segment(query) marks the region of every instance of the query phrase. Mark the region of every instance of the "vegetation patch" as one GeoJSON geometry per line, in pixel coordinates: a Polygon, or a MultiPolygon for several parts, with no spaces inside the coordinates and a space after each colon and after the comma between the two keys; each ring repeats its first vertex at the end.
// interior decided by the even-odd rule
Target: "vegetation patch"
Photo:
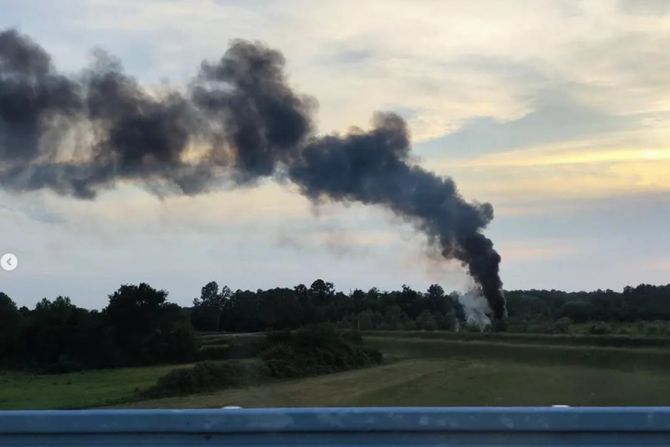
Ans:
{"type": "Polygon", "coordinates": [[[109,304],[101,311],[90,311],[77,307],[66,297],[58,297],[52,301],[44,299],[37,304],[34,310],[18,309],[15,304],[7,295],[0,293],[0,364],[4,369],[27,370],[57,374],[82,370],[171,363],[187,363],[196,360],[198,344],[189,321],[179,306],[166,302],[167,292],[154,289],[145,283],[137,285],[123,285],[109,297],[109,304]]]}
{"type": "Polygon", "coordinates": [[[404,337],[464,341],[482,341],[494,343],[509,343],[577,346],[611,347],[632,348],[670,348],[670,337],[649,337],[622,335],[590,335],[568,334],[539,334],[492,332],[459,332],[437,331],[364,331],[362,335],[369,336],[404,337]]]}
{"type": "Polygon", "coordinates": [[[197,364],[191,368],[175,369],[157,380],[157,384],[141,393],[146,397],[156,397],[189,394],[233,387],[247,386],[262,383],[269,379],[269,372],[262,361],[255,360],[243,361],[232,360],[223,362],[205,362],[197,364]]]}
{"type": "Polygon", "coordinates": [[[157,380],[176,367],[172,365],[160,365],[156,366],[89,370],[64,374],[36,374],[28,372],[0,372],[0,409],[5,410],[68,409],[78,409],[125,403],[138,400],[142,391],[155,385],[157,380]]]}
{"type": "Polygon", "coordinates": [[[337,332],[329,327],[314,327],[293,332],[287,331],[269,333],[264,337],[231,337],[226,345],[204,345],[199,354],[226,357],[233,355],[255,356],[259,354],[259,358],[200,363],[190,368],[174,370],[159,379],[156,385],[141,393],[145,397],[159,397],[190,394],[222,389],[260,384],[275,379],[323,374],[381,364],[383,358],[380,352],[362,345],[362,339],[359,334],[351,332],[337,332]]]}
{"type": "Polygon", "coordinates": [[[243,388],[231,388],[213,393],[174,397],[130,403],[124,406],[148,408],[191,408],[220,407],[224,405],[238,405],[244,407],[288,407],[396,406],[400,405],[417,406],[516,406],[520,405],[541,406],[560,404],[579,406],[606,406],[610,405],[663,406],[670,404],[670,376],[663,371],[642,370],[628,371],[598,368],[582,365],[558,365],[548,368],[544,365],[482,359],[437,358],[427,359],[417,358],[334,374],[271,382],[265,384],[243,388]]]}
{"type": "Polygon", "coordinates": [[[361,338],[349,333],[339,334],[329,327],[317,327],[293,332],[274,333],[269,335],[271,346],[260,355],[271,372],[272,376],[278,378],[295,377],[330,373],[380,364],[383,360],[383,356],[379,351],[363,346],[361,338]]]}
{"type": "Polygon", "coordinates": [[[268,345],[268,341],[266,337],[239,337],[229,339],[225,342],[219,341],[215,344],[211,341],[202,345],[198,352],[198,360],[219,360],[242,359],[257,357],[262,351],[266,349],[268,345]]]}
{"type": "Polygon", "coordinates": [[[647,370],[666,371],[670,366],[670,351],[658,349],[591,347],[546,345],[473,341],[468,342],[447,340],[401,337],[370,337],[364,337],[367,344],[382,351],[386,355],[395,359],[416,358],[463,358],[481,361],[499,361],[550,366],[575,365],[622,370],[647,370]]]}

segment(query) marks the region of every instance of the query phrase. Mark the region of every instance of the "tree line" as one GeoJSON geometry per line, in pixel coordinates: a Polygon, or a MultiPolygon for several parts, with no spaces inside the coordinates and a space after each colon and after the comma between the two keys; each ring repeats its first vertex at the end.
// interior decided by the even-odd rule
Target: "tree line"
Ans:
{"type": "Polygon", "coordinates": [[[0,364],[6,368],[25,368],[53,372],[61,372],[89,368],[113,367],[189,361],[196,358],[197,344],[190,321],[182,308],[176,304],[167,302],[167,292],[155,289],[146,284],[122,286],[109,297],[108,305],[101,311],[84,309],[72,304],[69,298],[60,296],[52,301],[45,298],[36,304],[34,309],[20,308],[5,293],[0,293],[0,364]]]}
{"type": "Polygon", "coordinates": [[[426,292],[417,291],[405,285],[398,291],[383,291],[373,288],[366,292],[358,289],[347,294],[336,290],[332,283],[317,278],[309,287],[301,284],[293,288],[277,288],[265,290],[232,292],[227,286],[220,287],[216,282],[210,282],[202,288],[201,296],[195,299],[191,311],[191,321],[195,329],[201,331],[254,332],[271,329],[282,330],[323,323],[332,323],[358,330],[384,329],[389,330],[417,329],[430,330],[456,330],[466,322],[466,315],[456,293],[446,294],[442,287],[436,284],[431,285],[426,292]]]}
{"type": "MultiPolygon", "coordinates": [[[[358,330],[491,330],[473,321],[474,310],[463,305],[457,292],[447,294],[441,286],[433,284],[424,293],[405,286],[395,291],[381,291],[376,288],[365,291],[357,289],[347,294],[335,290],[333,284],[319,279],[309,287],[299,285],[293,288],[278,288],[266,290],[232,292],[226,285],[220,288],[216,282],[211,282],[202,288],[201,296],[194,300],[191,316],[193,327],[202,331],[246,332],[273,329],[289,329],[311,324],[326,322],[335,323],[342,327],[358,330]]],[[[620,292],[609,290],[570,292],[555,290],[513,290],[505,292],[509,316],[506,322],[494,329],[515,332],[564,332],[567,325],[591,322],[596,323],[619,323],[641,321],[670,321],[670,285],[654,285],[642,284],[636,287],[626,287],[620,292]]]]}
{"type": "MultiPolygon", "coordinates": [[[[557,290],[514,290],[506,292],[509,313],[508,330],[518,332],[564,332],[566,327],[572,323],[598,322],[611,324],[649,321],[670,321],[670,285],[658,285],[641,284],[635,287],[625,287],[622,292],[607,290],[568,292],[557,290]]],[[[606,325],[601,324],[596,332],[606,331],[606,325]]]]}
{"type": "MultiPolygon", "coordinates": [[[[347,293],[337,291],[332,283],[319,279],[309,285],[261,290],[232,290],[213,281],[205,285],[191,307],[183,307],[167,301],[167,292],[155,289],[146,284],[124,285],[110,295],[107,306],[101,310],[87,310],[74,305],[67,296],[40,300],[33,309],[18,308],[9,296],[0,292],[0,367],[17,367],[53,371],[191,361],[198,359],[199,349],[196,331],[254,332],[274,330],[287,330],[326,323],[353,330],[483,330],[482,326],[474,327],[469,315],[472,311],[463,305],[457,293],[447,293],[436,283],[423,292],[404,286],[399,290],[381,291],[375,288],[365,291],[357,289],[347,293]]],[[[636,287],[627,287],[622,291],[565,292],[556,290],[514,290],[506,292],[509,316],[505,329],[512,332],[563,332],[571,324],[594,322],[599,331],[608,323],[643,321],[670,321],[670,285],[657,286],[643,284],[636,287]]]]}

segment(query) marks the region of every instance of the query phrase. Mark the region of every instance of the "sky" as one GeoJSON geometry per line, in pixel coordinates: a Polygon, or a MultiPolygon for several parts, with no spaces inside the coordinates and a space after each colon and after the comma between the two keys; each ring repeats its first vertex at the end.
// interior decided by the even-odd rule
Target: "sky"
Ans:
{"type": "MultiPolygon", "coordinates": [[[[464,198],[493,204],[496,217],[485,231],[502,256],[501,274],[505,289],[533,288],[570,290],[617,289],[640,283],[668,284],[670,276],[670,148],[667,143],[670,131],[670,2],[659,0],[611,1],[314,1],[108,0],[0,1],[0,28],[16,28],[48,49],[58,70],[75,73],[93,61],[93,50],[101,48],[123,60],[125,70],[147,86],[183,88],[203,60],[218,60],[235,37],[260,41],[284,53],[291,87],[318,100],[317,122],[319,134],[344,132],[352,126],[367,128],[375,111],[394,111],[409,121],[415,163],[456,181],[464,198]]],[[[14,252],[21,262],[17,271],[0,273],[0,288],[20,305],[30,306],[43,297],[69,296],[76,305],[100,309],[119,284],[145,282],[170,292],[169,300],[188,305],[206,282],[213,280],[237,290],[308,284],[320,276],[344,291],[360,288],[396,289],[405,284],[424,290],[434,282],[449,290],[465,290],[471,283],[460,264],[437,257],[411,225],[381,209],[354,204],[312,203],[297,193],[294,185],[267,180],[256,186],[221,190],[190,197],[157,197],[136,184],[120,184],[94,201],[62,197],[46,191],[16,194],[0,191],[0,252],[14,252]]]]}

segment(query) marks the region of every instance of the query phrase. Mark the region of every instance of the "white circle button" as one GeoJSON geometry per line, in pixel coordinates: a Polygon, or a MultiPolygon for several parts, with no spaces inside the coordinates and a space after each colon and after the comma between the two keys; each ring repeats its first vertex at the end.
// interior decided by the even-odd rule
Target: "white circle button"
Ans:
{"type": "Polygon", "coordinates": [[[11,253],[5,253],[0,258],[0,268],[8,272],[10,272],[16,269],[18,265],[18,259],[16,255],[11,253]]]}

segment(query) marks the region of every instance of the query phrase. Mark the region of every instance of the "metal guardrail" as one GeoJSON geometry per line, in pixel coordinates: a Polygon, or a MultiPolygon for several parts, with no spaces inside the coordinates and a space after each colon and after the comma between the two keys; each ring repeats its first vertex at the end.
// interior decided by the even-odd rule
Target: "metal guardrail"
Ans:
{"type": "Polygon", "coordinates": [[[527,407],[509,408],[388,408],[230,409],[214,410],[92,410],[70,411],[0,411],[0,446],[89,446],[93,445],[116,446],[253,446],[276,445],[313,446],[393,445],[398,446],[618,446],[670,446],[670,407],[568,408],[527,407]]]}

